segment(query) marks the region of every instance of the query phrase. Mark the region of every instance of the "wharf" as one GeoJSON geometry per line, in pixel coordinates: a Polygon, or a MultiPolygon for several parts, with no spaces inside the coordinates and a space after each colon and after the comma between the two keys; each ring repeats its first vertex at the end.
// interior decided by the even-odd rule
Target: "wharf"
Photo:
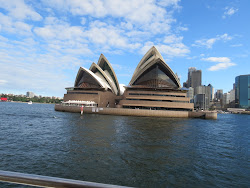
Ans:
{"type": "MultiPolygon", "coordinates": [[[[203,111],[196,112],[194,111],[176,111],[158,110],[154,110],[136,109],[116,108],[109,108],[89,107],[84,107],[83,109],[83,113],[99,114],[112,115],[136,116],[159,117],[178,118],[192,118],[213,119],[217,119],[217,112],[203,111]]],[[[57,111],[68,112],[80,113],[82,109],[78,106],[64,106],[60,104],[56,104],[55,106],[55,110],[57,111]]]]}

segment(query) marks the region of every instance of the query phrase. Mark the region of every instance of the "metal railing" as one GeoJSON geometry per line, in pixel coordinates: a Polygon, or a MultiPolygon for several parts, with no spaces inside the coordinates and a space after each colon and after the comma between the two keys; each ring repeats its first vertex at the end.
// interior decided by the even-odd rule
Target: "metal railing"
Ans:
{"type": "Polygon", "coordinates": [[[30,174],[14,172],[0,170],[0,182],[5,182],[19,184],[34,186],[39,187],[55,187],[68,188],[66,187],[73,188],[87,188],[85,187],[92,188],[126,188],[125,186],[121,186],[113,185],[98,183],[83,181],[60,178],[45,176],[30,174]]]}

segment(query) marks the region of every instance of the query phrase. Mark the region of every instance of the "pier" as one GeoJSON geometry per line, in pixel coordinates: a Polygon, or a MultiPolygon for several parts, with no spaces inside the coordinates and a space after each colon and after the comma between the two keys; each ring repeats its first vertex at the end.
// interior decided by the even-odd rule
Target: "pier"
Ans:
{"type": "MultiPolygon", "coordinates": [[[[83,112],[83,113],[96,114],[114,115],[135,116],[159,117],[176,118],[192,118],[213,119],[217,119],[217,112],[201,111],[197,112],[193,111],[178,111],[158,110],[154,110],[136,109],[116,108],[108,108],[88,107],[84,107],[83,112]]],[[[68,112],[81,113],[81,107],[77,106],[64,106],[60,104],[56,104],[55,106],[55,110],[57,111],[68,112]]]]}

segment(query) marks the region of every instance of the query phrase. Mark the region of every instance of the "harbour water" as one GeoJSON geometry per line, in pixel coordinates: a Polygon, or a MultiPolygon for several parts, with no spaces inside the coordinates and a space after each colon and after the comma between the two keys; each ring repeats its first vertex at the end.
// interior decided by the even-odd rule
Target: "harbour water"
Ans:
{"type": "MultiPolygon", "coordinates": [[[[218,120],[161,118],[120,116],[86,114],[67,113],[54,111],[54,105],[47,104],[7,103],[1,102],[0,107],[0,170],[11,171],[96,182],[110,184],[138,187],[250,187],[250,154],[249,150],[250,134],[250,115],[218,114],[218,120]]],[[[24,187],[5,183],[0,183],[0,187],[24,187]]]]}

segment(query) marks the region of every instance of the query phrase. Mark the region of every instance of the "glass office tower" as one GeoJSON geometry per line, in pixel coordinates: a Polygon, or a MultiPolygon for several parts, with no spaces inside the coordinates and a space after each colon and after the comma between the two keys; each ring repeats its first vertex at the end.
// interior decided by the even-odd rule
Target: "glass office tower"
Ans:
{"type": "Polygon", "coordinates": [[[235,97],[236,107],[243,108],[250,108],[250,74],[248,75],[241,75],[236,77],[235,80],[235,97]]]}

